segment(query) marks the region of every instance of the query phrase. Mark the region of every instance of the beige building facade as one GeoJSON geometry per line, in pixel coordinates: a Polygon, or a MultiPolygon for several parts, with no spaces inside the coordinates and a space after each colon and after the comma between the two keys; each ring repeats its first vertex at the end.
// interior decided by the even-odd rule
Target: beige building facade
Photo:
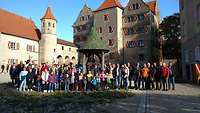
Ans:
{"type": "Polygon", "coordinates": [[[29,60],[30,61],[37,64],[44,63],[50,63],[48,64],[57,63],[71,63],[69,62],[77,63],[78,56],[77,49],[76,45],[74,43],[63,40],[58,38],[57,36],[56,29],[57,21],[53,15],[53,14],[50,7],[48,7],[44,16],[42,17],[41,22],[41,31],[36,27],[35,26],[34,22],[30,19],[25,18],[10,12],[0,9],[0,45],[1,43],[0,51],[2,52],[0,58],[0,64],[8,64],[18,63],[21,61],[25,62],[29,60]]]}
{"type": "MultiPolygon", "coordinates": [[[[94,17],[92,22],[99,36],[106,44],[110,52],[105,55],[105,62],[122,63],[142,61],[146,62],[150,60],[154,57],[159,57],[159,48],[152,44],[158,43],[158,38],[155,34],[159,26],[160,19],[157,1],[153,1],[146,3],[142,0],[129,0],[128,4],[124,8],[118,0],[104,0],[104,2],[95,10],[93,12],[94,17]],[[134,32],[135,33],[126,34],[130,32],[134,32]]],[[[74,42],[81,46],[76,39],[76,34],[74,34],[74,42]]],[[[83,15],[89,15],[86,11],[84,14],[78,16],[77,21],[83,15]]],[[[85,40],[81,41],[83,45],[85,40]]],[[[87,38],[87,34],[83,36],[87,38]]],[[[76,24],[81,23],[76,21],[76,24]]],[[[81,12],[86,8],[84,7],[81,12]]],[[[90,12],[92,11],[90,8],[90,12]]],[[[82,35],[84,34],[79,34],[82,35]]]]}
{"type": "Polygon", "coordinates": [[[181,54],[182,52],[182,74],[184,79],[186,80],[195,81],[196,79],[196,77],[194,71],[194,64],[200,64],[200,24],[200,1],[198,0],[180,0],[180,6],[181,30],[181,40],[182,46],[181,44],[182,49],[181,54]]]}
{"type": "Polygon", "coordinates": [[[155,61],[159,59],[159,48],[154,45],[153,41],[157,43],[158,43],[158,37],[156,37],[155,33],[159,26],[159,13],[158,9],[157,2],[154,1],[146,3],[142,0],[130,0],[126,7],[125,7],[123,15],[123,28],[124,48],[124,61],[126,62],[130,62],[134,61],[143,62],[151,61],[154,57],[155,61]]]}

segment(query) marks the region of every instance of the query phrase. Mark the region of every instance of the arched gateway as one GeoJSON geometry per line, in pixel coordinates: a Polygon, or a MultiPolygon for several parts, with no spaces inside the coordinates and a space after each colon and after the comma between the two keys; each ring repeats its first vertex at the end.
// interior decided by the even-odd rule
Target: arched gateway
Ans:
{"type": "Polygon", "coordinates": [[[97,59],[98,57],[101,64],[102,70],[104,67],[104,54],[109,52],[109,49],[106,48],[108,48],[106,44],[103,40],[101,40],[96,31],[94,27],[92,27],[90,32],[87,38],[87,40],[83,46],[84,47],[79,48],[78,51],[79,52],[84,54],[83,57],[83,61],[84,71],[85,73],[86,65],[89,61],[90,61],[94,62],[98,60],[97,59]]]}

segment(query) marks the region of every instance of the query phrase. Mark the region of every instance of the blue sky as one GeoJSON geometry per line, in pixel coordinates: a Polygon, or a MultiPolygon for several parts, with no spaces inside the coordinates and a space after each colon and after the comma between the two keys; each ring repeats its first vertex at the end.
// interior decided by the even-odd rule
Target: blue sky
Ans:
{"type": "MultiPolygon", "coordinates": [[[[28,18],[32,18],[38,28],[40,28],[40,19],[44,14],[49,3],[49,1],[53,11],[54,15],[57,19],[58,20],[57,29],[57,33],[59,38],[65,39],[71,41],[72,41],[73,33],[72,26],[84,4],[86,4],[94,10],[98,8],[104,0],[4,0],[0,0],[0,8],[4,9],[6,10],[28,18]]],[[[168,16],[176,12],[179,12],[179,0],[156,0],[158,1],[161,15],[161,18],[168,16]]],[[[126,5],[128,1],[129,0],[120,0],[122,4],[122,5],[126,5]]],[[[148,0],[143,0],[146,1],[150,1],[148,0]]]]}

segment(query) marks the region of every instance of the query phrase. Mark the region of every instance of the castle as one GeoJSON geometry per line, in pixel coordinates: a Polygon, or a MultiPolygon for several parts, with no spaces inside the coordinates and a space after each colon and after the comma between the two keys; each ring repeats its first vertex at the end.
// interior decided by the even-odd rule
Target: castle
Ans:
{"type": "Polygon", "coordinates": [[[0,64],[5,64],[10,63],[8,64],[18,63],[21,61],[25,62],[26,61],[30,61],[37,64],[44,63],[54,64],[55,63],[67,63],[71,62],[76,63],[77,61],[78,56],[77,49],[76,45],[71,42],[66,41],[58,38],[56,31],[57,27],[57,21],[52,12],[51,7],[48,7],[45,14],[41,19],[41,31],[37,28],[32,20],[9,12],[2,9],[0,9],[0,46],[1,44],[0,52],[1,50],[0,64]]]}
{"type": "MultiPolygon", "coordinates": [[[[158,61],[160,57],[160,51],[158,29],[160,21],[160,17],[158,7],[157,1],[151,1],[146,3],[142,0],[129,0],[128,4],[124,8],[118,0],[105,0],[100,6],[100,7],[95,10],[93,10],[86,5],[85,4],[82,10],[81,10],[79,15],[73,25],[74,37],[73,35],[74,43],[80,48],[83,46],[92,27],[94,27],[98,33],[99,37],[105,42],[109,48],[110,52],[106,56],[105,61],[115,63],[126,63],[128,62],[135,63],[139,61],[141,62],[154,61],[158,61]]],[[[79,54],[79,60],[81,61],[82,56],[83,55],[79,54]]]]}

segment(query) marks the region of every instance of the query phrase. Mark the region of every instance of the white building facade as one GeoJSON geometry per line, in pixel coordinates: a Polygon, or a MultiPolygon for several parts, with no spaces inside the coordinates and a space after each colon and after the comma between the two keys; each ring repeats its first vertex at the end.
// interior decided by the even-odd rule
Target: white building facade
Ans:
{"type": "Polygon", "coordinates": [[[0,50],[1,51],[0,58],[0,64],[8,64],[19,63],[20,61],[27,62],[25,61],[30,61],[37,64],[40,63],[50,63],[48,64],[57,63],[67,63],[71,62],[76,63],[78,58],[77,47],[71,42],[66,41],[64,40],[58,39],[56,31],[57,20],[54,17],[50,7],[48,7],[44,16],[42,17],[41,22],[41,31],[37,28],[32,20],[20,16],[13,13],[8,12],[2,9],[0,9],[0,42],[1,45],[0,50]]]}

